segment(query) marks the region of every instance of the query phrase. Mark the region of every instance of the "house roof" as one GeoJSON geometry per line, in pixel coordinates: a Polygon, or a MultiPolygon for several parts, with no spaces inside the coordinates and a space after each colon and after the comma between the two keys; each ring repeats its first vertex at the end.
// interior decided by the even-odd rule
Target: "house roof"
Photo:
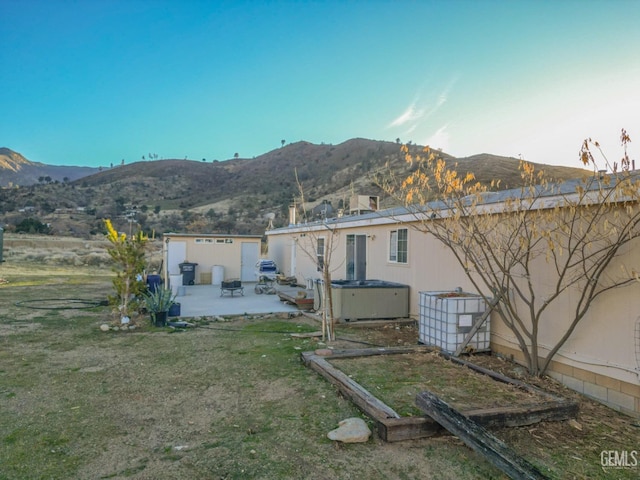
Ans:
{"type": "Polygon", "coordinates": [[[164,233],[162,237],[178,237],[201,238],[238,238],[257,239],[261,239],[263,235],[250,235],[228,234],[199,233],[164,233]]]}
{"type": "MultiPolygon", "coordinates": [[[[266,232],[267,235],[273,235],[318,230],[340,225],[344,228],[352,228],[366,226],[415,222],[422,215],[449,210],[450,206],[446,202],[439,200],[422,205],[402,206],[361,214],[330,218],[277,228],[266,232]]],[[[541,209],[556,207],[561,199],[567,200],[573,195],[578,196],[577,191],[578,187],[582,187],[586,191],[597,192],[604,184],[606,188],[613,188],[616,180],[620,174],[596,174],[598,177],[579,178],[567,180],[560,183],[552,183],[545,185],[535,185],[533,197],[536,203],[532,208],[541,209]],[[610,179],[609,187],[601,181],[605,175],[610,179]]],[[[523,197],[523,188],[516,188],[506,190],[481,193],[482,198],[481,205],[488,207],[502,204],[515,199],[530,198],[529,196],[523,197]]],[[[640,179],[640,171],[630,171],[631,178],[640,179]]],[[[614,201],[618,202],[631,199],[622,197],[614,201]]],[[[598,201],[594,196],[586,200],[598,201]]],[[[470,196],[469,205],[473,201],[470,196]]]]}

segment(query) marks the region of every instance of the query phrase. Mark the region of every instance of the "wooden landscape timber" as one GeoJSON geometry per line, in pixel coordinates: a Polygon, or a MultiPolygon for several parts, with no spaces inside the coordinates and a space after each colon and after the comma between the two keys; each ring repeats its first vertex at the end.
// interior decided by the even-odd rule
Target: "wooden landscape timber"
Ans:
{"type": "Polygon", "coordinates": [[[495,381],[512,385],[546,399],[545,401],[532,404],[524,404],[498,408],[471,410],[464,410],[464,415],[470,418],[486,427],[511,427],[532,424],[541,421],[561,421],[576,417],[578,410],[578,403],[549,393],[543,390],[519,380],[508,377],[494,371],[441,352],[440,355],[452,362],[466,367],[481,374],[486,375],[495,381]],[[523,419],[529,419],[528,423],[522,423],[523,419]]]}
{"type": "MultiPolygon", "coordinates": [[[[391,355],[413,353],[426,353],[435,352],[433,348],[424,346],[377,348],[342,350],[333,350],[330,356],[318,355],[314,352],[304,352],[300,355],[304,363],[337,387],[342,394],[356,405],[368,416],[375,421],[379,437],[388,442],[393,442],[432,436],[443,429],[439,423],[427,416],[421,417],[402,417],[390,407],[376,397],[346,374],[332,365],[328,360],[343,358],[355,358],[376,355],[391,355]]],[[[505,407],[485,408],[460,411],[464,416],[487,428],[522,426],[544,421],[559,421],[574,418],[578,410],[578,403],[551,394],[520,381],[505,376],[498,373],[440,353],[443,358],[468,368],[495,381],[507,383],[541,397],[543,401],[505,407]]]]}
{"type": "Polygon", "coordinates": [[[416,398],[416,403],[422,410],[450,432],[458,437],[469,447],[486,458],[491,463],[500,469],[512,479],[521,479],[538,480],[548,478],[539,469],[517,454],[509,447],[481,426],[450,406],[431,392],[425,391],[418,394],[416,398]]]}

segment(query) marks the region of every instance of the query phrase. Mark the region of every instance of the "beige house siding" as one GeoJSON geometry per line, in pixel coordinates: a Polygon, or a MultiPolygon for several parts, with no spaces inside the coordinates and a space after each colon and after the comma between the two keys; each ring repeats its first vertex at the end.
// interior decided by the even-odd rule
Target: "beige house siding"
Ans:
{"type": "MultiPolygon", "coordinates": [[[[346,255],[346,235],[366,235],[366,260],[367,278],[385,280],[410,285],[410,315],[416,319],[418,315],[418,300],[420,291],[455,289],[461,287],[466,290],[471,288],[470,282],[459,269],[451,253],[447,250],[435,239],[413,229],[410,225],[374,224],[354,226],[345,225],[334,238],[334,249],[332,253],[332,279],[345,279],[347,274],[346,255]],[[389,261],[390,231],[405,227],[408,231],[408,254],[407,263],[397,263],[389,261]]],[[[282,272],[289,276],[295,275],[301,284],[305,284],[307,279],[318,279],[322,276],[317,270],[313,255],[315,251],[313,245],[318,236],[328,237],[326,230],[310,233],[301,228],[292,227],[288,233],[280,230],[267,232],[269,257],[277,263],[282,272]],[[291,263],[293,249],[295,252],[295,272],[291,263]]]]}
{"type": "MultiPolygon", "coordinates": [[[[595,301],[585,317],[551,363],[549,374],[570,387],[624,412],[640,416],[640,367],[636,352],[639,332],[640,304],[640,282],[605,293],[595,301]]],[[[334,249],[332,253],[332,279],[346,279],[346,238],[348,234],[366,235],[367,278],[403,283],[410,286],[410,317],[417,318],[419,314],[419,291],[451,290],[460,287],[466,291],[474,291],[472,285],[450,252],[434,238],[411,227],[411,221],[402,222],[381,216],[364,215],[346,218],[335,224],[338,233],[334,237],[334,249]],[[408,256],[406,265],[389,261],[390,233],[399,228],[408,228],[408,256]]],[[[318,236],[328,237],[327,228],[311,224],[292,226],[267,232],[269,255],[287,275],[295,275],[303,285],[308,278],[320,278],[313,256],[313,240],[318,236]]],[[[543,348],[554,345],[572,317],[573,304],[580,292],[570,292],[564,303],[553,304],[542,321],[544,328],[540,331],[539,343],[543,348]]],[[[491,346],[493,351],[512,356],[522,362],[515,337],[494,313],[491,318],[491,346]]],[[[626,250],[612,267],[612,271],[624,265],[640,265],[640,244],[626,250]]],[[[535,266],[536,278],[541,289],[553,284],[554,276],[542,258],[535,266]]]]}

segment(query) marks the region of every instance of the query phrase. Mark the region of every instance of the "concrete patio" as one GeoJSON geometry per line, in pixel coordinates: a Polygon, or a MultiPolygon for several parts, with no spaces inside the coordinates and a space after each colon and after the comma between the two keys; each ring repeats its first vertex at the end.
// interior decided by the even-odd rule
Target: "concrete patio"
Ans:
{"type": "MultiPolygon", "coordinates": [[[[221,296],[220,286],[208,285],[202,285],[184,286],[184,295],[179,295],[175,300],[181,304],[180,317],[221,316],[249,314],[260,314],[290,312],[299,312],[298,307],[282,301],[277,294],[256,294],[254,290],[256,282],[243,282],[244,296],[236,291],[232,297],[228,292],[221,296]]],[[[277,286],[277,289],[293,293],[305,289],[302,287],[277,286]]]]}

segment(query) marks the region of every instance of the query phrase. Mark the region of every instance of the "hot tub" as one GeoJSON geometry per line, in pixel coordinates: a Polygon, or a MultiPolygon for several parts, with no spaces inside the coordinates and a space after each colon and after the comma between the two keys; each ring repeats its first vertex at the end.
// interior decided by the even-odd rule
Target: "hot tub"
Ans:
{"type": "MultiPolygon", "coordinates": [[[[333,280],[331,286],[334,318],[338,321],[343,322],[370,319],[406,318],[409,314],[409,286],[397,283],[379,280],[333,280]]],[[[316,293],[322,292],[322,286],[320,281],[316,293]]],[[[316,301],[315,309],[319,310],[322,306],[316,301]]]]}

